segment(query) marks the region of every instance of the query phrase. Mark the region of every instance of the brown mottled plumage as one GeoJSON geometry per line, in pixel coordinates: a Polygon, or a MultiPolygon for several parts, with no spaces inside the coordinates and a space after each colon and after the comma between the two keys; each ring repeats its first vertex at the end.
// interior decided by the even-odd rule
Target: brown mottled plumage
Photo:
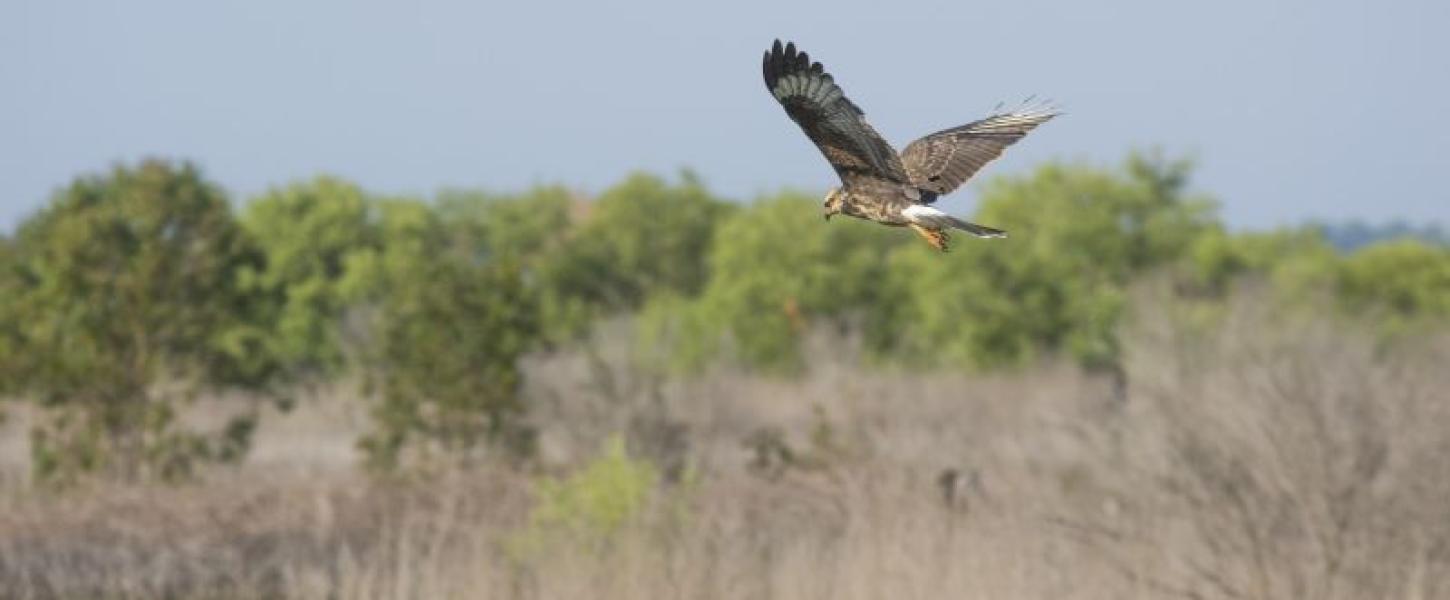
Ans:
{"type": "Polygon", "coordinates": [[[941,251],[947,250],[947,229],[956,228],[980,237],[1005,237],[1005,232],[958,219],[929,206],[938,197],[957,189],[982,167],[1037,126],[1060,114],[1050,106],[1040,105],[998,113],[969,124],[940,131],[914,141],[899,154],[864,120],[864,112],[850,100],[818,61],[813,63],[805,52],[798,52],[794,44],[777,41],[763,57],[763,76],[768,90],[825,156],[844,184],[827,193],[824,207],[827,220],[832,214],[844,214],[893,226],[910,226],[941,251]]]}

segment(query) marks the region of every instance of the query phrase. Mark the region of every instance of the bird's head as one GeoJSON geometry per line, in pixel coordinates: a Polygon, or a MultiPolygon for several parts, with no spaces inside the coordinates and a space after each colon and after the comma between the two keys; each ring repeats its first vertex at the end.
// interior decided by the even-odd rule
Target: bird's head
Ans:
{"type": "Polygon", "coordinates": [[[832,215],[842,213],[846,194],[840,187],[832,187],[825,197],[823,207],[824,219],[829,220],[832,215]]]}

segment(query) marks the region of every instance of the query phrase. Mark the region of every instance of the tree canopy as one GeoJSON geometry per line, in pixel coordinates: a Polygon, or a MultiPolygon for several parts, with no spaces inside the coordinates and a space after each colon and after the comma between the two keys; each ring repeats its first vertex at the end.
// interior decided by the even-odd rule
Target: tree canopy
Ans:
{"type": "Polygon", "coordinates": [[[10,252],[1,315],[8,344],[0,358],[10,389],[53,409],[54,418],[35,432],[33,449],[39,474],[61,476],[101,469],[129,476],[146,475],[173,476],[186,470],[195,456],[229,458],[239,452],[250,425],[238,419],[216,438],[181,430],[175,422],[175,403],[201,389],[223,387],[259,388],[267,384],[276,370],[257,316],[270,311],[275,298],[241,284],[245,274],[263,266],[265,256],[236,223],[226,197],[191,165],[149,161],[132,168],[118,167],[105,175],[78,179],[19,229],[10,252]]]}
{"type": "Polygon", "coordinates": [[[676,181],[635,173],[594,198],[554,185],[511,194],[449,189],[430,199],[378,196],[336,177],[320,177],[272,189],[246,202],[236,217],[228,197],[189,163],[147,161],[77,178],[10,236],[0,238],[0,395],[36,402],[46,416],[33,434],[35,471],[45,479],[68,479],[91,471],[139,477],[180,477],[202,462],[240,457],[255,421],[255,398],[301,381],[342,379],[364,382],[374,426],[360,443],[375,466],[390,468],[442,458],[469,460],[498,451],[521,457],[532,446],[520,362],[531,352],[587,341],[601,319],[634,320],[641,354],[686,376],[718,364],[786,376],[810,367],[808,333],[826,330],[860,345],[863,361],[908,368],[995,369],[1064,357],[1090,369],[1119,369],[1119,330],[1136,303],[1134,287],[1159,278],[1172,283],[1172,293],[1211,308],[1247,281],[1268,289],[1286,311],[1327,304],[1341,317],[1397,334],[1442,329],[1450,318],[1450,249],[1419,239],[1390,240],[1338,252],[1315,227],[1234,233],[1219,221],[1211,198],[1191,191],[1189,162],[1136,153],[1116,167],[1056,162],[984,183],[975,220],[1008,230],[1002,240],[960,239],[950,254],[934,253],[911,232],[844,218],[823,224],[817,195],[783,191],[740,205],[716,197],[688,171],[676,181]],[[220,390],[243,391],[220,430],[183,428],[176,415],[193,397],[220,390]]]}

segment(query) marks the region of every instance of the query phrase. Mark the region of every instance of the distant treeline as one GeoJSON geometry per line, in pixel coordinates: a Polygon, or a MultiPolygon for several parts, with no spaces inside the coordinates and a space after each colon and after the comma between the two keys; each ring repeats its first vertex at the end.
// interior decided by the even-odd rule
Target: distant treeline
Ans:
{"type": "Polygon", "coordinates": [[[1315,225],[1322,235],[1332,246],[1341,251],[1350,252],[1371,244],[1405,238],[1413,239],[1444,246],[1450,246],[1450,231],[1446,231],[1440,223],[1413,225],[1400,220],[1381,224],[1369,224],[1362,222],[1354,221],[1345,223],[1315,225]]]}
{"type": "Polygon", "coordinates": [[[519,357],[548,347],[580,343],[599,319],[635,315],[643,363],[684,376],[721,364],[787,376],[805,367],[801,339],[810,328],[833,327],[858,337],[869,361],[912,368],[998,369],[1059,357],[1114,373],[1123,354],[1117,331],[1139,290],[1155,286],[1208,322],[1235,288],[1252,284],[1277,311],[1314,307],[1379,330],[1388,339],[1440,326],[1450,317],[1450,249],[1407,238],[1337,253],[1321,226],[1237,234],[1225,230],[1211,198],[1189,190],[1189,163],[1135,154],[1115,168],[1057,162],[985,185],[975,221],[1010,231],[1008,240],[959,240],[950,254],[937,254],[909,232],[851,220],[822,221],[816,196],[785,191],[744,204],[717,197],[688,172],[673,182],[648,174],[635,174],[592,199],[548,185],[516,194],[448,190],[431,199],[378,196],[331,176],[292,184],[237,203],[190,164],[148,161],[78,178],[0,243],[0,395],[42,406],[47,416],[31,435],[36,476],[62,483],[93,472],[132,478],[176,478],[206,461],[236,460],[246,451],[260,398],[283,401],[302,384],[348,377],[365,383],[375,427],[360,443],[379,470],[435,459],[465,460],[491,453],[527,458],[533,447],[520,395],[519,357]],[[240,390],[237,416],[221,431],[198,432],[179,426],[176,407],[191,397],[221,390],[240,390]]]}

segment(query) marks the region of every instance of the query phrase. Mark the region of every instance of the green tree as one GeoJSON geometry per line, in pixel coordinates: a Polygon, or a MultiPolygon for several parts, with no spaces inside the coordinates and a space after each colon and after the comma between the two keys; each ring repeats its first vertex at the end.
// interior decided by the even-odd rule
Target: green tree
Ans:
{"type": "Polygon", "coordinates": [[[100,471],[129,478],[171,478],[187,474],[199,459],[236,459],[244,451],[253,422],[250,410],[230,421],[219,433],[185,430],[176,420],[178,406],[204,390],[231,387],[259,389],[273,379],[277,366],[266,353],[265,331],[256,324],[274,298],[241,287],[242,273],[260,268],[263,256],[236,223],[225,196],[192,166],[148,160],[133,168],[118,166],[107,175],[79,178],[19,228],[3,278],[4,300],[0,302],[0,368],[11,391],[38,402],[51,416],[31,434],[35,474],[42,479],[68,479],[86,472],[100,471]]]}
{"type": "Polygon", "coordinates": [[[539,328],[537,302],[515,261],[505,258],[483,260],[452,245],[443,221],[432,208],[419,202],[393,201],[382,204],[382,245],[377,252],[359,256],[354,262],[353,289],[363,297],[376,298],[376,312],[370,324],[368,372],[379,399],[373,410],[374,429],[360,441],[373,467],[386,470],[401,466],[471,460],[494,443],[516,453],[528,451],[531,438],[521,419],[525,410],[517,394],[521,378],[517,360],[537,342],[539,328]]]}
{"type": "Polygon", "coordinates": [[[345,364],[345,345],[341,337],[340,321],[353,301],[342,292],[350,257],[378,247],[379,236],[368,198],[357,186],[331,177],[320,177],[311,181],[273,190],[249,202],[240,222],[258,243],[266,258],[264,266],[245,281],[261,292],[281,299],[275,315],[269,315],[272,329],[267,340],[276,356],[296,372],[320,376],[335,375],[345,364]]]}
{"type": "MultiPolygon", "coordinates": [[[[439,209],[456,247],[482,260],[507,260],[519,266],[525,283],[538,297],[544,336],[549,340],[564,341],[586,330],[598,308],[577,296],[571,287],[569,261],[577,259],[568,250],[576,235],[575,218],[586,205],[567,190],[558,186],[541,186],[520,195],[499,196],[476,192],[451,191],[439,195],[439,209]]],[[[585,273],[584,277],[593,277],[601,274],[585,273]]]]}
{"type": "Polygon", "coordinates": [[[439,195],[440,214],[456,247],[479,257],[508,258],[522,269],[526,284],[538,295],[545,337],[561,342],[584,333],[595,318],[635,310],[656,296],[696,295],[708,279],[707,253],[719,222],[733,207],[711,195],[696,177],[686,171],[677,185],[647,174],[636,174],[606,191],[594,202],[583,202],[563,188],[555,186],[538,187],[523,195],[500,196],[477,192],[450,191],[439,195]]]}
{"type": "Polygon", "coordinates": [[[1235,282],[1247,278],[1256,279],[1268,283],[1278,300],[1296,304],[1305,302],[1316,292],[1324,291],[1333,280],[1339,257],[1317,229],[1305,227],[1264,232],[1229,233],[1221,228],[1213,228],[1197,238],[1188,252],[1183,267],[1184,284],[1193,295],[1220,300],[1232,290],[1235,282]]]}
{"type": "Polygon", "coordinates": [[[721,227],[709,257],[710,280],[696,301],[662,297],[648,309],[645,324],[649,337],[665,344],[662,351],[680,367],[697,368],[722,351],[749,367],[788,373],[803,366],[799,345],[800,336],[812,322],[864,328],[871,337],[881,333],[893,310],[893,289],[881,285],[886,275],[886,256],[892,248],[915,240],[908,232],[848,219],[823,224],[819,204],[814,198],[789,193],[762,200],[727,220],[721,227]]]}
{"type": "Polygon", "coordinates": [[[582,542],[594,547],[607,543],[632,521],[638,519],[644,511],[661,477],[653,463],[629,455],[623,436],[615,434],[606,440],[599,456],[567,478],[542,478],[537,485],[537,504],[531,512],[528,529],[518,541],[541,546],[552,536],[566,535],[576,543],[582,542]]]}
{"type": "Polygon", "coordinates": [[[19,262],[14,242],[9,236],[0,234],[0,423],[4,422],[4,401],[22,390],[23,377],[30,369],[31,356],[24,351],[25,323],[15,317],[24,287],[24,268],[19,262]]]}
{"type": "Polygon", "coordinates": [[[1009,230],[1010,239],[962,243],[952,255],[938,256],[914,246],[894,255],[890,272],[905,302],[896,316],[899,350],[920,365],[934,361],[984,367],[1019,364],[1044,353],[1067,353],[1089,367],[1115,369],[1120,351],[1115,331],[1126,306],[1126,286],[1136,275],[1182,258],[1198,236],[1216,228],[1211,201],[1186,193],[1190,164],[1133,155],[1120,172],[1050,163],[1028,176],[992,180],[982,197],[979,221],[1009,230]]]}
{"type": "Polygon", "coordinates": [[[687,173],[682,183],[673,186],[656,177],[638,173],[603,193],[554,261],[550,263],[548,279],[555,300],[573,305],[558,309],[562,313],[586,313],[590,315],[637,309],[656,293],[695,295],[711,276],[705,261],[718,220],[728,212],[730,206],[710,195],[700,182],[687,173]]]}
{"type": "Polygon", "coordinates": [[[1343,261],[1337,282],[1337,291],[1343,306],[1353,314],[1378,316],[1388,334],[1403,333],[1419,326],[1438,323],[1443,325],[1450,316],[1450,249],[1414,240],[1379,242],[1362,248],[1343,261]]]}
{"type": "Polygon", "coordinates": [[[571,214],[577,204],[572,194],[561,186],[540,186],[522,194],[500,196],[474,191],[451,190],[439,193],[438,202],[440,216],[461,249],[484,256],[500,256],[507,257],[536,268],[554,256],[567,238],[572,223],[571,214]]]}

